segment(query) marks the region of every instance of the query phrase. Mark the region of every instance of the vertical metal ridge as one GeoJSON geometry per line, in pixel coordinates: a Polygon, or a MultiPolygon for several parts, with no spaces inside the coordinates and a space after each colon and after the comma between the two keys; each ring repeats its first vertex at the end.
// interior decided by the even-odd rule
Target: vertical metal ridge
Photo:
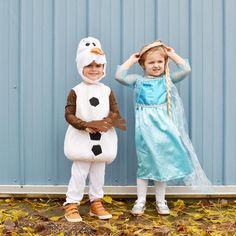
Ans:
{"type": "MultiPolygon", "coordinates": [[[[189,47],[188,45],[189,51],[189,62],[191,66],[191,70],[192,68],[192,59],[191,61],[192,55],[192,0],[190,0],[189,3],[188,7],[189,11],[189,16],[188,14],[189,22],[189,47]]],[[[188,113],[189,119],[189,134],[191,141],[192,139],[192,127],[193,123],[192,119],[192,108],[191,110],[192,104],[192,96],[189,96],[189,101],[188,105],[189,115],[188,113]]],[[[192,90],[192,73],[190,73],[189,78],[189,85],[188,83],[189,94],[191,95],[193,91],[192,90]]]]}
{"type": "Polygon", "coordinates": [[[87,24],[86,31],[86,37],[90,36],[89,35],[89,24],[90,26],[89,22],[90,24],[89,17],[89,1],[91,0],[86,0],[86,26],[87,24]]]}
{"type": "Polygon", "coordinates": [[[19,0],[19,33],[18,31],[19,37],[19,62],[18,66],[19,74],[19,103],[18,107],[19,115],[19,155],[20,161],[19,170],[19,174],[20,178],[19,183],[20,185],[24,185],[25,183],[25,174],[24,155],[25,154],[24,147],[24,113],[22,112],[23,110],[23,89],[24,91],[22,80],[22,34],[22,0],[19,0]]]}
{"type": "MultiPolygon", "coordinates": [[[[223,176],[222,182],[224,185],[226,180],[225,171],[225,157],[226,151],[225,143],[226,131],[225,133],[226,127],[226,123],[225,125],[226,120],[225,116],[226,112],[226,100],[225,96],[226,92],[226,86],[225,84],[226,82],[223,83],[223,103],[222,101],[223,106],[222,110],[223,110],[222,125],[222,129],[223,137],[224,137],[222,140],[222,162],[223,176]]],[[[223,24],[223,30],[222,41],[223,49],[226,41],[226,32],[225,34],[226,26],[226,18],[225,20],[226,14],[226,5],[225,7],[226,1],[222,1],[222,6],[223,24]]],[[[223,63],[222,76],[223,79],[226,74],[225,64],[226,58],[226,50],[223,50],[223,63]]]]}
{"type": "Polygon", "coordinates": [[[52,0],[52,35],[51,39],[52,49],[52,57],[51,61],[52,65],[52,86],[51,90],[52,106],[52,118],[51,116],[53,126],[51,134],[52,134],[52,137],[51,137],[53,141],[52,144],[53,144],[52,148],[52,152],[54,163],[56,167],[54,170],[54,180],[53,184],[59,184],[56,182],[58,178],[58,160],[56,157],[58,156],[57,153],[58,152],[56,147],[57,142],[56,139],[57,135],[53,135],[54,134],[55,134],[57,129],[55,119],[56,110],[55,101],[55,0],[52,0]]]}

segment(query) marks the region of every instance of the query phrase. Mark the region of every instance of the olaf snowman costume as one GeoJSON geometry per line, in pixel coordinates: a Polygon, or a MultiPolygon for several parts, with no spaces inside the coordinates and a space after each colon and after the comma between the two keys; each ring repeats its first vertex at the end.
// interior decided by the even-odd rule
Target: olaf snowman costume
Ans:
{"type": "Polygon", "coordinates": [[[99,81],[106,76],[106,57],[102,50],[99,40],[89,37],[81,40],[78,46],[76,60],[78,72],[84,81],[73,88],[70,92],[67,99],[67,104],[65,110],[65,115],[66,119],[69,124],[65,137],[64,146],[64,152],[66,157],[73,161],[71,172],[71,178],[68,187],[67,196],[65,204],[70,203],[75,203],[79,204],[83,196],[87,177],[89,174],[89,197],[91,202],[95,200],[103,197],[103,189],[105,174],[105,164],[110,163],[115,159],[117,152],[117,136],[114,127],[125,130],[124,120],[120,116],[115,98],[113,93],[109,87],[99,81]],[[93,62],[104,65],[103,70],[103,75],[96,81],[90,79],[84,76],[83,71],[84,67],[93,62]]]}

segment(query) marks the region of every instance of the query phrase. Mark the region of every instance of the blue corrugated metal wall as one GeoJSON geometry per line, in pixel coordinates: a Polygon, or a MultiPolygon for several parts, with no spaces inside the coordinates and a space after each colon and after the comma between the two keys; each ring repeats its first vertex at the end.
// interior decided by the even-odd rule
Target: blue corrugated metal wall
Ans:
{"type": "MultiPolygon", "coordinates": [[[[76,70],[75,59],[77,44],[81,38],[89,35],[99,38],[107,55],[108,63],[107,77],[103,82],[111,87],[115,92],[121,112],[127,120],[129,130],[125,133],[119,132],[119,150],[117,160],[107,167],[106,180],[106,185],[134,185],[136,168],[134,140],[133,92],[114,81],[114,76],[116,65],[122,62],[133,52],[139,50],[142,45],[159,38],[173,47],[181,56],[189,58],[192,68],[192,72],[188,79],[177,86],[183,99],[189,124],[190,135],[204,169],[214,184],[223,185],[236,184],[236,147],[235,143],[236,133],[236,101],[234,97],[236,85],[234,66],[236,57],[236,33],[235,20],[236,1],[230,0],[123,0],[41,0],[37,1],[27,0],[0,0],[0,76],[1,80],[0,95],[1,118],[0,123],[0,155],[1,159],[0,170],[0,184],[19,184],[23,185],[34,184],[67,184],[70,174],[70,162],[63,156],[63,142],[67,125],[64,119],[64,107],[67,95],[70,89],[80,81],[76,70]]],[[[137,65],[134,70],[140,71],[137,65]]]]}

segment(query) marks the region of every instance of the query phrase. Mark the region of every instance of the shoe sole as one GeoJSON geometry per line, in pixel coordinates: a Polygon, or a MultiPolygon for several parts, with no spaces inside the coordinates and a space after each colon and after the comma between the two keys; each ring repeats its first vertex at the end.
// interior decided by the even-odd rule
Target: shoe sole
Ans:
{"type": "Polygon", "coordinates": [[[142,216],[143,215],[146,208],[145,207],[144,211],[143,211],[139,213],[134,212],[130,211],[130,213],[134,216],[142,216]]]}
{"type": "Polygon", "coordinates": [[[66,217],[65,215],[65,219],[69,222],[75,223],[83,221],[82,220],[82,218],[71,219],[66,217]]]}
{"type": "Polygon", "coordinates": [[[166,215],[170,215],[170,211],[169,213],[162,213],[158,211],[158,214],[168,216],[166,215]]]}
{"type": "Polygon", "coordinates": [[[94,216],[102,220],[111,219],[112,217],[112,215],[108,215],[100,216],[91,212],[90,213],[89,212],[90,216],[94,216]]]}
{"type": "Polygon", "coordinates": [[[141,216],[145,213],[144,212],[140,213],[135,213],[131,211],[130,213],[134,216],[141,216]]]}

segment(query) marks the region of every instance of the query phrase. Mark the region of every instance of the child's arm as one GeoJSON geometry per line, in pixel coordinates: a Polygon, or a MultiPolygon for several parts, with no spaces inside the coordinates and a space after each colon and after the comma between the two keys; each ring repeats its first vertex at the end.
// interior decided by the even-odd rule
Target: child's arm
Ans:
{"type": "Polygon", "coordinates": [[[167,47],[166,50],[166,52],[168,56],[178,67],[178,71],[175,72],[171,74],[171,78],[174,84],[181,81],[190,73],[191,69],[187,61],[181,57],[177,54],[175,52],[173,48],[167,47]]]}
{"type": "Polygon", "coordinates": [[[110,123],[105,120],[99,120],[87,122],[82,120],[77,117],[76,116],[76,101],[77,97],[75,91],[73,90],[71,90],[67,98],[67,103],[65,109],[65,118],[67,122],[75,128],[79,130],[84,130],[91,133],[101,132],[105,132],[111,128],[112,126],[110,123]]]}
{"type": "Polygon", "coordinates": [[[134,53],[120,66],[118,66],[115,77],[116,80],[122,84],[128,86],[132,86],[136,81],[138,77],[137,75],[132,74],[128,75],[128,69],[130,69],[134,64],[138,62],[139,58],[139,53],[134,53]]]}
{"type": "Polygon", "coordinates": [[[104,119],[106,119],[115,127],[120,129],[124,131],[126,130],[125,121],[121,116],[119,112],[118,105],[115,98],[114,94],[111,89],[111,92],[109,98],[110,107],[110,111],[107,118],[104,119]]]}
{"type": "Polygon", "coordinates": [[[67,98],[67,103],[65,107],[65,118],[67,122],[75,128],[79,130],[85,130],[86,128],[86,122],[80,119],[75,115],[76,113],[76,93],[73,91],[75,90],[71,90],[67,98]]]}

